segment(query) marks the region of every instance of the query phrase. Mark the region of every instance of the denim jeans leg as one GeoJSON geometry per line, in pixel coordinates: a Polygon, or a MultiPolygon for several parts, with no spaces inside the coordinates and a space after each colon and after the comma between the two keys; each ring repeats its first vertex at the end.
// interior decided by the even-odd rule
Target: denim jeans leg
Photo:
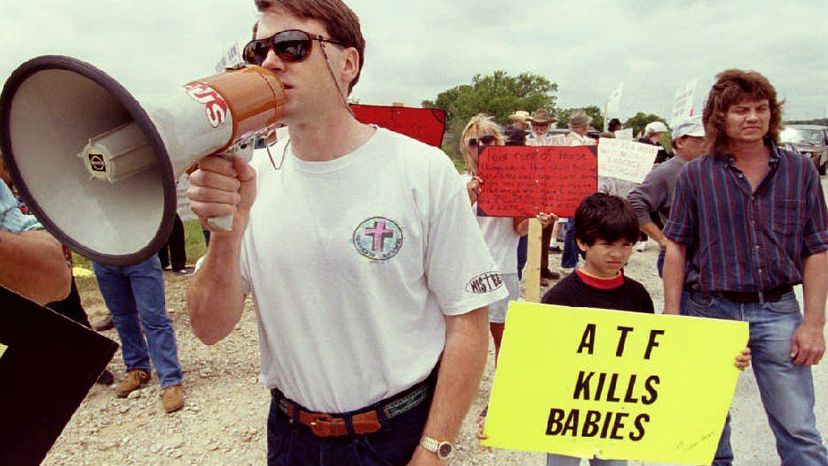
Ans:
{"type": "Polygon", "coordinates": [[[527,261],[528,240],[528,236],[521,236],[518,243],[517,250],[517,265],[518,281],[522,278],[523,269],[527,261]]]}
{"type": "Polygon", "coordinates": [[[828,466],[828,457],[817,429],[814,411],[815,399],[811,367],[793,364],[791,353],[792,336],[801,323],[802,318],[796,296],[791,291],[777,302],[751,305],[747,314],[751,327],[751,344],[753,369],[770,426],[776,438],[776,445],[782,466],[804,465],[828,466]]]}
{"type": "Polygon", "coordinates": [[[141,328],[137,309],[130,286],[128,277],[124,275],[120,267],[104,265],[93,262],[93,269],[96,275],[100,291],[105,302],[113,317],[113,324],[117,331],[121,342],[122,355],[127,370],[140,369],[150,371],[150,362],[147,348],[141,328]]]}
{"type": "MultiPolygon", "coordinates": [[[[741,320],[741,313],[739,304],[717,299],[712,294],[699,292],[689,292],[685,291],[682,295],[681,304],[681,315],[731,320],[741,320]]],[[[713,460],[712,466],[729,466],[733,464],[734,456],[730,440],[731,433],[730,420],[730,415],[728,411],[713,460]]]]}
{"type": "Polygon", "coordinates": [[[561,266],[564,268],[573,268],[578,265],[579,255],[578,248],[575,239],[575,219],[569,219],[564,239],[564,246],[561,261],[561,266]]]}
{"type": "Polygon", "coordinates": [[[132,292],[136,302],[146,338],[150,357],[159,377],[161,388],[182,383],[182,373],[178,360],[176,340],[173,326],[166,313],[165,304],[163,274],[158,256],[153,256],[146,261],[133,266],[125,267],[125,273],[129,276],[132,292]]]}

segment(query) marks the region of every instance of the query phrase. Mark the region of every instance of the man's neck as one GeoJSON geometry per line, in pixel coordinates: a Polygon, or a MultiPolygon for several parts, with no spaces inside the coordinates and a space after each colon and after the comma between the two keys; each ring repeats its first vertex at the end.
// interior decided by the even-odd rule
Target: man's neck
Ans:
{"type": "Polygon", "coordinates": [[[742,165],[767,164],[770,157],[770,149],[764,144],[763,140],[752,142],[737,142],[731,141],[729,147],[734,160],[738,166],[742,165]]]}
{"type": "Polygon", "coordinates": [[[298,158],[305,161],[330,161],[348,154],[363,145],[376,131],[373,127],[360,123],[349,113],[345,111],[335,110],[325,115],[316,117],[313,121],[296,123],[288,125],[291,149],[294,155],[298,158]]]}

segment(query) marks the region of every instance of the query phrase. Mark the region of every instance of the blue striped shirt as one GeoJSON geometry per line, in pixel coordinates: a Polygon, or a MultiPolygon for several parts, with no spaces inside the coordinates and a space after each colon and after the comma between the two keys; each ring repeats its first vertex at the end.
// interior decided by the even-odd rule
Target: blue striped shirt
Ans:
{"type": "Polygon", "coordinates": [[[818,173],[810,159],[771,146],[768,173],[754,193],[743,172],[735,166],[731,156],[703,156],[687,164],[680,174],[672,202],[670,218],[664,229],[665,237],[687,246],[687,261],[685,271],[685,289],[705,291],[761,291],[784,285],[802,283],[803,258],[828,250],[828,212],[818,173]]]}
{"type": "Polygon", "coordinates": [[[41,229],[43,228],[33,215],[27,215],[22,213],[17,200],[12,192],[4,182],[0,181],[0,230],[4,230],[13,233],[19,233],[25,231],[41,229]]]}

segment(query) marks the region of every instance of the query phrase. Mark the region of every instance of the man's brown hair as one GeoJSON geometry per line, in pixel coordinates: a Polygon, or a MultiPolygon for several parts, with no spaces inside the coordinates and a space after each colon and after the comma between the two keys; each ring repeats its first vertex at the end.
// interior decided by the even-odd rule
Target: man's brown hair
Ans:
{"type": "Polygon", "coordinates": [[[770,111],[769,131],[765,138],[766,142],[779,143],[779,133],[782,128],[782,106],[784,102],[777,101],[777,94],[773,86],[766,77],[757,72],[734,69],[730,69],[717,74],[717,79],[710,92],[703,114],[703,122],[705,130],[705,153],[712,155],[724,154],[729,152],[729,140],[725,131],[725,120],[726,114],[731,105],[760,100],[768,100],[770,111]]]}
{"type": "MultiPolygon", "coordinates": [[[[254,0],[257,8],[262,13],[272,7],[283,8],[296,18],[317,20],[322,23],[332,39],[343,44],[347,47],[352,47],[356,49],[359,55],[358,71],[348,88],[349,95],[359,79],[364,62],[365,41],[361,32],[359,19],[355,13],[340,0],[254,0]]],[[[254,25],[253,31],[254,37],[258,26],[254,25]]]]}

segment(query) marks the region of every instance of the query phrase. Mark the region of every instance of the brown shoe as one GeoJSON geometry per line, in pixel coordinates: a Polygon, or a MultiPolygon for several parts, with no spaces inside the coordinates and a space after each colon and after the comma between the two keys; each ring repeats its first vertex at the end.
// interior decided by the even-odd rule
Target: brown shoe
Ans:
{"type": "Polygon", "coordinates": [[[100,321],[96,322],[93,326],[95,331],[102,332],[113,328],[114,326],[113,320],[111,314],[110,314],[100,321]]]}
{"type": "Polygon", "coordinates": [[[184,401],[182,388],[180,384],[177,384],[163,388],[160,395],[161,399],[161,403],[166,413],[170,413],[181,409],[184,405],[184,401]]]}
{"type": "Polygon", "coordinates": [[[116,395],[120,398],[125,398],[132,392],[141,388],[152,378],[148,371],[141,369],[135,369],[127,372],[126,376],[120,381],[116,387],[116,395]]]}

